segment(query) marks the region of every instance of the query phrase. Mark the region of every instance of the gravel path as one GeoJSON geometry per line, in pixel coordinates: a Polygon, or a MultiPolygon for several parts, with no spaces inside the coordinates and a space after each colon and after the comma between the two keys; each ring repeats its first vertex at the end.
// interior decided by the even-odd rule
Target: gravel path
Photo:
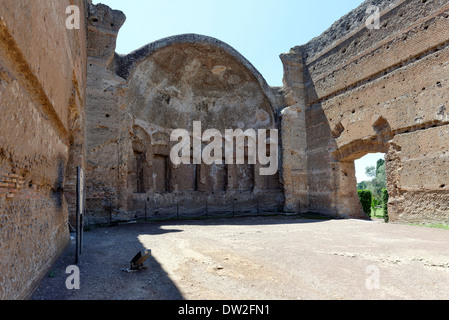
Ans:
{"type": "Polygon", "coordinates": [[[64,284],[68,276],[64,270],[74,262],[74,246],[70,247],[54,266],[49,276],[44,279],[32,298],[38,300],[129,300],[241,300],[352,299],[449,299],[449,231],[445,230],[353,220],[307,220],[294,217],[251,217],[243,218],[197,221],[132,224],[109,228],[99,228],[85,233],[85,245],[80,268],[80,290],[68,290],[64,284]],[[137,272],[127,273],[121,269],[128,267],[131,259],[143,248],[150,249],[153,255],[145,264],[148,269],[137,272]]]}

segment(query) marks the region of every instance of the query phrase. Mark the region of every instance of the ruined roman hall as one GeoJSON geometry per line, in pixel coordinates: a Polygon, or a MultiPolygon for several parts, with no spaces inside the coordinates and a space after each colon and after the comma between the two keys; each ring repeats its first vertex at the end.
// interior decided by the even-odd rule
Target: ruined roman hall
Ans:
{"type": "Polygon", "coordinates": [[[354,161],[370,153],[384,153],[389,197],[388,210],[391,223],[449,223],[449,4],[447,0],[369,0],[343,17],[320,36],[279,54],[284,68],[283,87],[271,87],[251,62],[226,43],[206,35],[190,34],[177,35],[156,41],[125,55],[115,53],[117,36],[126,19],[125,14],[103,4],[93,5],[89,0],[0,0],[0,299],[26,298],[51,265],[69,245],[76,204],[77,167],[83,168],[85,176],[85,224],[107,224],[113,221],[130,221],[144,216],[162,218],[178,213],[215,215],[245,207],[248,212],[274,212],[285,215],[315,213],[343,219],[365,219],[357,193],[354,161]],[[229,129],[278,130],[278,171],[271,175],[260,175],[262,164],[246,161],[242,164],[207,163],[173,164],[169,154],[176,143],[170,134],[178,128],[192,133],[194,121],[201,121],[204,130],[213,128],[221,132],[229,129]],[[365,23],[369,4],[380,8],[380,28],[368,28],[365,23]],[[79,7],[80,24],[78,29],[67,28],[67,6],[79,7]]]}

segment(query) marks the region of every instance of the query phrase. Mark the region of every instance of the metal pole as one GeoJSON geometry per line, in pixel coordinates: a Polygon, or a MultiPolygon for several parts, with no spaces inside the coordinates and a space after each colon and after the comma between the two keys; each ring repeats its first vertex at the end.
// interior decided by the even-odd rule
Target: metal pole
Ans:
{"type": "Polygon", "coordinates": [[[257,215],[260,215],[259,201],[259,197],[257,197],[257,215]]]}
{"type": "Polygon", "coordinates": [[[80,217],[79,210],[77,210],[76,215],[76,243],[75,260],[75,264],[79,264],[80,262],[80,217]]]}
{"type": "Polygon", "coordinates": [[[80,230],[81,228],[80,235],[80,244],[79,253],[81,257],[83,250],[84,229],[84,218],[85,216],[83,211],[81,214],[80,221],[81,225],[80,230]]]}
{"type": "Polygon", "coordinates": [[[84,176],[82,168],[79,165],[77,168],[77,173],[76,196],[76,245],[75,260],[75,264],[80,264],[81,247],[82,241],[83,225],[84,199],[84,176]]]}

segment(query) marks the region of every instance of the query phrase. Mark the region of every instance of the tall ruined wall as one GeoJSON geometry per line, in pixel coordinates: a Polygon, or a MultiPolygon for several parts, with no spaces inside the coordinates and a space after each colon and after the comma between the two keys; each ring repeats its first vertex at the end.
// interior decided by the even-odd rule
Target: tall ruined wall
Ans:
{"type": "Polygon", "coordinates": [[[87,156],[86,167],[86,206],[88,223],[107,222],[110,216],[115,220],[123,220],[127,218],[126,211],[126,187],[127,172],[125,156],[122,150],[126,145],[128,140],[128,127],[125,106],[121,104],[120,99],[125,83],[124,79],[116,75],[113,64],[118,33],[126,18],[122,11],[113,10],[104,4],[90,5],[88,11],[88,37],[87,49],[88,61],[87,72],[88,76],[87,87],[86,115],[87,119],[86,126],[86,152],[87,156]]]}
{"type": "Polygon", "coordinates": [[[27,0],[0,0],[0,7],[0,231],[0,299],[18,299],[26,297],[43,274],[69,243],[68,220],[69,201],[65,197],[70,197],[73,167],[83,162],[83,131],[86,75],[85,46],[86,32],[84,24],[84,1],[52,0],[31,1],[27,0]],[[66,29],[66,8],[74,4],[80,8],[81,29],[66,29]],[[72,149],[77,146],[76,156],[72,149]]]}
{"type": "MultiPolygon", "coordinates": [[[[180,35],[159,41],[118,61],[122,72],[126,74],[124,66],[129,60],[133,64],[126,69],[131,70],[127,79],[127,92],[125,98],[133,123],[133,145],[130,151],[128,188],[129,210],[143,209],[145,199],[149,197],[152,205],[175,207],[178,203],[188,211],[204,212],[207,201],[209,213],[215,210],[231,210],[233,202],[244,203],[256,210],[258,200],[260,209],[282,208],[283,200],[279,180],[279,172],[272,176],[260,176],[260,165],[248,164],[248,159],[242,164],[225,164],[226,153],[222,152],[222,165],[213,165],[205,163],[193,164],[193,153],[190,165],[174,165],[170,158],[170,151],[177,142],[170,142],[170,133],[176,129],[185,129],[192,135],[194,121],[201,121],[201,134],[207,129],[216,129],[224,136],[226,129],[258,130],[263,129],[278,129],[274,107],[276,100],[270,100],[271,90],[252,66],[230,47],[215,39],[197,35],[180,35]],[[137,176],[136,156],[143,156],[142,177],[137,176]],[[137,187],[137,179],[143,180],[145,185],[137,187]]],[[[206,147],[207,143],[203,143],[202,150],[206,147]]]]}
{"type": "Polygon", "coordinates": [[[306,107],[305,86],[303,73],[304,69],[301,55],[292,52],[288,54],[281,55],[281,59],[284,65],[284,85],[282,90],[284,97],[284,104],[285,108],[282,111],[281,131],[282,141],[282,177],[285,200],[284,209],[285,213],[306,213],[310,211],[309,202],[309,180],[307,164],[307,146],[306,107]]]}
{"type": "Polygon", "coordinates": [[[124,56],[114,55],[116,36],[125,19],[124,14],[103,5],[91,5],[89,11],[88,57],[87,142],[87,164],[88,178],[87,193],[88,223],[97,223],[132,219],[148,205],[148,214],[164,217],[164,208],[179,206],[190,212],[199,211],[203,214],[207,206],[210,213],[214,207],[231,209],[234,201],[241,201],[253,207],[282,208],[283,198],[278,174],[272,177],[260,177],[258,165],[174,165],[170,158],[170,151],[177,142],[170,142],[171,131],[183,128],[192,134],[193,121],[202,121],[202,133],[208,129],[217,129],[224,135],[226,129],[278,129],[276,111],[282,99],[265,81],[249,62],[229,46],[215,39],[198,35],[181,35],[157,41],[124,56]]]}
{"type": "Polygon", "coordinates": [[[386,152],[388,189],[390,194],[389,212],[393,221],[449,221],[449,174],[447,169],[449,164],[447,138],[449,130],[448,100],[449,76],[449,5],[447,0],[422,0],[386,1],[367,1],[358,8],[337,22],[324,34],[301,47],[296,47],[287,55],[302,67],[303,95],[306,101],[305,121],[306,125],[309,210],[338,216],[357,217],[362,216],[356,193],[354,161],[370,152],[386,152]],[[369,29],[364,25],[370,14],[366,12],[368,5],[377,5],[381,11],[379,29],[369,29]]]}

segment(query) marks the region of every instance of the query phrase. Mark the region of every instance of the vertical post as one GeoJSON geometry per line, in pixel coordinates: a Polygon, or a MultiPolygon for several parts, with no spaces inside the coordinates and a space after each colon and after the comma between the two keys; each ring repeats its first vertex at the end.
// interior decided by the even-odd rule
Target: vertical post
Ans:
{"type": "MultiPolygon", "coordinates": [[[[82,212],[80,212],[80,240],[79,253],[81,257],[83,250],[84,232],[84,219],[85,221],[84,208],[82,212]]],[[[83,200],[84,199],[80,200],[83,201],[83,200]]]]}
{"type": "Polygon", "coordinates": [[[147,222],[147,201],[145,201],[145,222],[147,222]]]}
{"type": "Polygon", "coordinates": [[[81,167],[77,167],[77,175],[76,198],[76,247],[75,260],[75,264],[80,264],[80,256],[82,252],[83,225],[84,201],[84,175],[83,171],[81,167]]]}
{"type": "Polygon", "coordinates": [[[257,196],[257,215],[260,215],[259,200],[259,196],[257,196]]]}
{"type": "Polygon", "coordinates": [[[76,216],[76,239],[75,258],[75,264],[79,264],[80,262],[80,216],[78,211],[77,209],[76,216]]]}

